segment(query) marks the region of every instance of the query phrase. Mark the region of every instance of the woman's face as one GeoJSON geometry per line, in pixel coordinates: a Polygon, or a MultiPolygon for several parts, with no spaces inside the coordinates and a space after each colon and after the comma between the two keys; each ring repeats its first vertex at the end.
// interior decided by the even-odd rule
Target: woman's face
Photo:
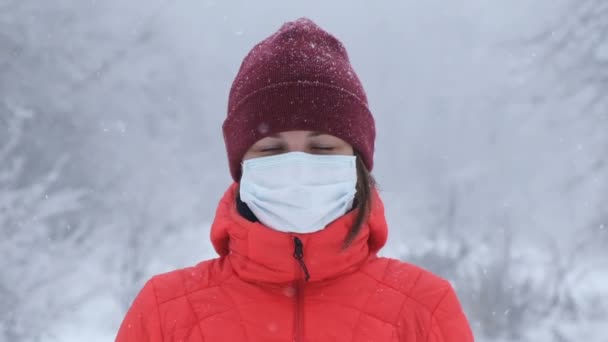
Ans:
{"type": "Polygon", "coordinates": [[[311,131],[287,131],[263,138],[251,146],[244,156],[243,160],[280,154],[290,152],[302,152],[321,155],[353,155],[353,150],[352,146],[343,140],[332,135],[311,131]]]}

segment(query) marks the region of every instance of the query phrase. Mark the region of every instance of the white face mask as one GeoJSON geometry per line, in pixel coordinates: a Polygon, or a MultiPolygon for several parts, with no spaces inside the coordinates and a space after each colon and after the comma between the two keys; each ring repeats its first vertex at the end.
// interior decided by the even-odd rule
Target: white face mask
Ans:
{"type": "Polygon", "coordinates": [[[351,209],[356,191],[357,173],[355,156],[335,155],[314,155],[301,152],[292,152],[272,156],[250,159],[243,162],[242,173],[240,184],[240,197],[263,224],[276,230],[285,232],[308,233],[318,231],[351,209]]]}

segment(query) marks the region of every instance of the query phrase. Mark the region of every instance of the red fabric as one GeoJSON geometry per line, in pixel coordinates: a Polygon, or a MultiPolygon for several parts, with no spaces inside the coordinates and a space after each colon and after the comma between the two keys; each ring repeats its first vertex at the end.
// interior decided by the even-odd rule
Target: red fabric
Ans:
{"type": "Polygon", "coordinates": [[[448,282],[418,267],[392,259],[376,257],[376,252],[386,243],[387,231],[382,202],[376,193],[373,199],[372,212],[358,237],[348,249],[341,251],[341,245],[353,221],[354,211],[340,218],[321,231],[309,234],[296,235],[304,242],[304,260],[312,276],[308,282],[303,281],[303,271],[293,257],[293,235],[275,231],[244,219],[238,214],[235,203],[236,185],[232,185],[220,202],[211,232],[212,241],[220,257],[188,268],[153,277],[138,295],[124,320],[116,338],[117,342],[135,342],[188,341],[192,342],[243,341],[305,341],[472,342],[473,336],[456,296],[448,282]]]}
{"type": "Polygon", "coordinates": [[[230,91],[227,117],[223,125],[223,130],[232,178],[238,182],[241,174],[241,162],[246,151],[258,140],[276,133],[293,130],[312,130],[334,135],[350,143],[361,155],[369,171],[373,168],[375,126],[364,89],[350,63],[346,50],[340,41],[308,19],[302,18],[296,21],[285,23],[278,31],[255,46],[244,59],[230,91]]]}

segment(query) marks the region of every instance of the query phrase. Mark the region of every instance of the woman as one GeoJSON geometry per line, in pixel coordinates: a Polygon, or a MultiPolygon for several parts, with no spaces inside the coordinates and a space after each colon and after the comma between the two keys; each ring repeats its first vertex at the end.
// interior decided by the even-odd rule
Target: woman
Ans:
{"type": "Polygon", "coordinates": [[[201,341],[386,341],[470,342],[473,337],[456,295],[448,282],[413,265],[376,256],[387,240],[387,228],[382,204],[370,173],[373,163],[375,128],[364,90],[349,62],[346,50],[337,39],[306,18],[285,24],[275,33],[254,47],[244,60],[230,91],[228,113],[223,129],[231,173],[235,182],[220,201],[211,230],[211,240],[220,257],[188,268],[153,277],[142,289],[125,317],[116,340],[122,342],[201,341]]]}

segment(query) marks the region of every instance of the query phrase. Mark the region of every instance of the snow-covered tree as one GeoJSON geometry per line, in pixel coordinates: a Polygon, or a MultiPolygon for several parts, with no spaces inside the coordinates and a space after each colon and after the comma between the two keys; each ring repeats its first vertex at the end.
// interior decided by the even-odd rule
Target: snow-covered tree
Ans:
{"type": "Polygon", "coordinates": [[[81,209],[84,193],[81,189],[57,188],[56,183],[67,160],[59,158],[53,167],[34,179],[24,179],[23,175],[25,166],[36,162],[27,159],[19,152],[28,122],[35,119],[34,115],[26,109],[7,103],[0,103],[0,270],[0,302],[3,309],[0,312],[0,339],[8,341],[26,341],[37,337],[68,309],[71,304],[76,304],[79,299],[71,296],[59,287],[64,278],[75,270],[75,258],[82,253],[88,231],[87,227],[75,214],[81,209]]]}
{"type": "Polygon", "coordinates": [[[580,240],[576,248],[583,244],[596,247],[594,251],[606,252],[605,245],[608,240],[608,208],[605,204],[608,199],[608,130],[608,2],[603,0],[578,0],[567,2],[563,12],[538,35],[531,40],[533,48],[540,57],[536,60],[542,64],[542,69],[552,87],[544,87],[543,94],[534,96],[544,100],[542,104],[552,103],[570,108],[561,113],[555,113],[554,121],[561,125],[579,129],[578,143],[573,146],[574,153],[589,155],[585,158],[573,158],[579,163],[568,182],[564,186],[564,191],[574,188],[579,188],[592,193],[600,193],[604,195],[586,199],[582,205],[594,214],[584,222],[584,227],[576,227],[587,232],[577,235],[580,240]]]}

